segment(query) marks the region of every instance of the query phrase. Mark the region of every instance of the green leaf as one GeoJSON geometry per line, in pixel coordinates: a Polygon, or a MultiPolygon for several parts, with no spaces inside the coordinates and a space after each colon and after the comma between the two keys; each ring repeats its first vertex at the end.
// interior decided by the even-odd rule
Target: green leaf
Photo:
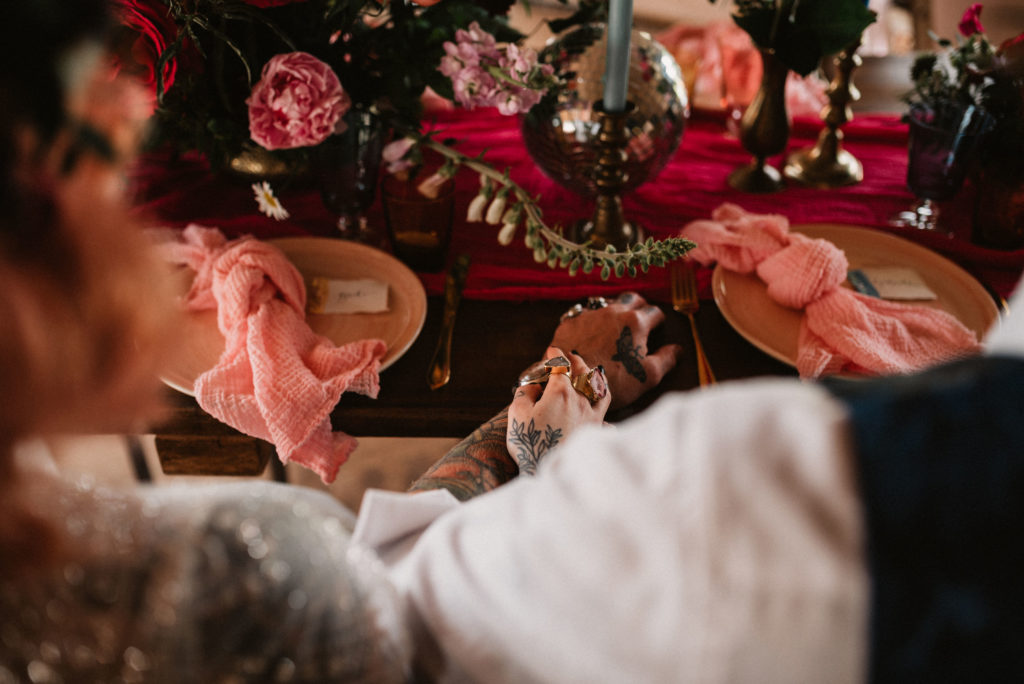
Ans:
{"type": "Polygon", "coordinates": [[[832,55],[850,46],[876,18],[876,13],[868,9],[862,0],[804,0],[798,6],[796,24],[805,28],[816,37],[817,46],[823,56],[832,55]]]}
{"type": "Polygon", "coordinates": [[[757,7],[745,6],[733,15],[735,23],[749,34],[755,45],[762,49],[772,49],[787,68],[803,76],[817,68],[822,58],[850,47],[876,18],[876,14],[867,8],[862,0],[803,0],[797,3],[785,2],[778,8],[768,3],[757,7]],[[790,15],[793,4],[797,7],[795,15],[790,15]]]}
{"type": "Polygon", "coordinates": [[[777,58],[789,69],[802,76],[808,75],[818,67],[823,56],[814,34],[809,28],[791,26],[780,32],[780,38],[776,51],[777,58]]]}
{"type": "Polygon", "coordinates": [[[751,10],[743,14],[737,14],[732,17],[737,25],[748,33],[756,46],[766,49],[773,47],[772,30],[776,11],[766,8],[751,10]]]}

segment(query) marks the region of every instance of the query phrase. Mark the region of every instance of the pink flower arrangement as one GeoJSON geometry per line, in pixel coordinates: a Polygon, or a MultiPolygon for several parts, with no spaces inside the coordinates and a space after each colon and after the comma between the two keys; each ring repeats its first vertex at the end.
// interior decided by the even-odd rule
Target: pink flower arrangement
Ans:
{"type": "Polygon", "coordinates": [[[510,115],[526,111],[538,102],[554,81],[552,65],[538,65],[536,51],[513,44],[500,47],[493,36],[480,28],[474,21],[467,30],[460,29],[456,33],[456,42],[444,42],[445,53],[439,67],[441,73],[452,80],[456,101],[467,108],[494,106],[503,114],[510,115]]]}
{"type": "Polygon", "coordinates": [[[302,52],[292,52],[273,56],[263,68],[260,81],[253,87],[251,95],[247,100],[250,134],[253,140],[267,150],[286,149],[317,145],[333,134],[345,130],[342,118],[352,104],[334,71],[325,63],[310,54],[302,52]]]}
{"type": "Polygon", "coordinates": [[[515,44],[525,36],[506,22],[512,0],[216,0],[111,0],[120,11],[119,50],[123,73],[140,76],[155,95],[150,143],[203,152],[213,167],[222,168],[255,145],[298,169],[308,164],[315,148],[331,141],[348,126],[378,126],[385,136],[418,132],[426,94],[469,106],[495,106],[510,114],[523,111],[541,98],[529,88],[551,81],[551,66],[537,67],[534,51],[519,51],[515,44]],[[459,98],[449,74],[458,72],[458,61],[441,74],[440,63],[455,44],[457,33],[480,47],[462,51],[471,64],[470,73],[458,75],[459,98]]]}

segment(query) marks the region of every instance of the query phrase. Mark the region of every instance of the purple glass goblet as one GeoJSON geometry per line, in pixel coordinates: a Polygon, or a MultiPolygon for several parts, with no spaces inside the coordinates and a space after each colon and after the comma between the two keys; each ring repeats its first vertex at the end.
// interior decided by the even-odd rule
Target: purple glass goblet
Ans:
{"type": "Polygon", "coordinates": [[[931,107],[916,104],[908,115],[909,133],[907,183],[909,188],[919,199],[912,209],[900,213],[891,220],[892,225],[929,230],[937,230],[939,213],[937,202],[952,199],[960,189],[980,142],[992,127],[993,119],[986,111],[972,104],[966,105],[948,103],[941,106],[931,107]]]}

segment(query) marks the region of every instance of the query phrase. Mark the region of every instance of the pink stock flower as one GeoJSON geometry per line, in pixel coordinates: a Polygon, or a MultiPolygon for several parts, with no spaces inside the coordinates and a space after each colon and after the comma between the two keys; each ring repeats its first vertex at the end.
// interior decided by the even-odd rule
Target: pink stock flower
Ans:
{"type": "Polygon", "coordinates": [[[456,30],[456,42],[444,43],[445,54],[439,66],[441,73],[451,79],[456,101],[468,108],[495,106],[503,114],[510,115],[528,110],[539,101],[553,80],[553,66],[537,64],[537,53],[531,49],[521,49],[514,44],[499,47],[494,37],[473,21],[468,30],[456,30]]]}
{"type": "Polygon", "coordinates": [[[325,63],[308,53],[294,52],[273,56],[264,67],[259,82],[253,87],[250,97],[246,100],[249,110],[249,126],[252,139],[267,150],[284,149],[317,145],[331,135],[344,129],[342,118],[351,106],[351,101],[333,70],[325,63]]]}
{"type": "Polygon", "coordinates": [[[458,29],[456,32],[456,41],[460,43],[469,42],[476,44],[481,51],[488,54],[493,54],[497,49],[497,42],[494,36],[481,28],[478,22],[473,21],[467,29],[458,29]]]}
{"type": "Polygon", "coordinates": [[[982,3],[974,3],[965,10],[958,25],[959,32],[965,37],[969,37],[976,34],[984,33],[984,29],[980,21],[980,16],[982,9],[982,3]]]}
{"type": "Polygon", "coordinates": [[[521,48],[514,44],[512,44],[507,47],[505,55],[502,61],[508,68],[520,74],[528,74],[537,62],[537,55],[535,51],[530,48],[521,48]]]}

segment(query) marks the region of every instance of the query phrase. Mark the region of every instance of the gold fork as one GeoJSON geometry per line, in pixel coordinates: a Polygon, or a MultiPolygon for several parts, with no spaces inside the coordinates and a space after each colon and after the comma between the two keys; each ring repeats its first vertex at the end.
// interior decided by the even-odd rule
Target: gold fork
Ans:
{"type": "Polygon", "coordinates": [[[701,386],[708,386],[716,383],[716,379],[705,354],[698,332],[696,321],[694,315],[699,309],[699,303],[695,271],[691,264],[675,260],[670,267],[671,295],[674,310],[688,317],[690,324],[696,352],[699,380],[701,386]]]}

